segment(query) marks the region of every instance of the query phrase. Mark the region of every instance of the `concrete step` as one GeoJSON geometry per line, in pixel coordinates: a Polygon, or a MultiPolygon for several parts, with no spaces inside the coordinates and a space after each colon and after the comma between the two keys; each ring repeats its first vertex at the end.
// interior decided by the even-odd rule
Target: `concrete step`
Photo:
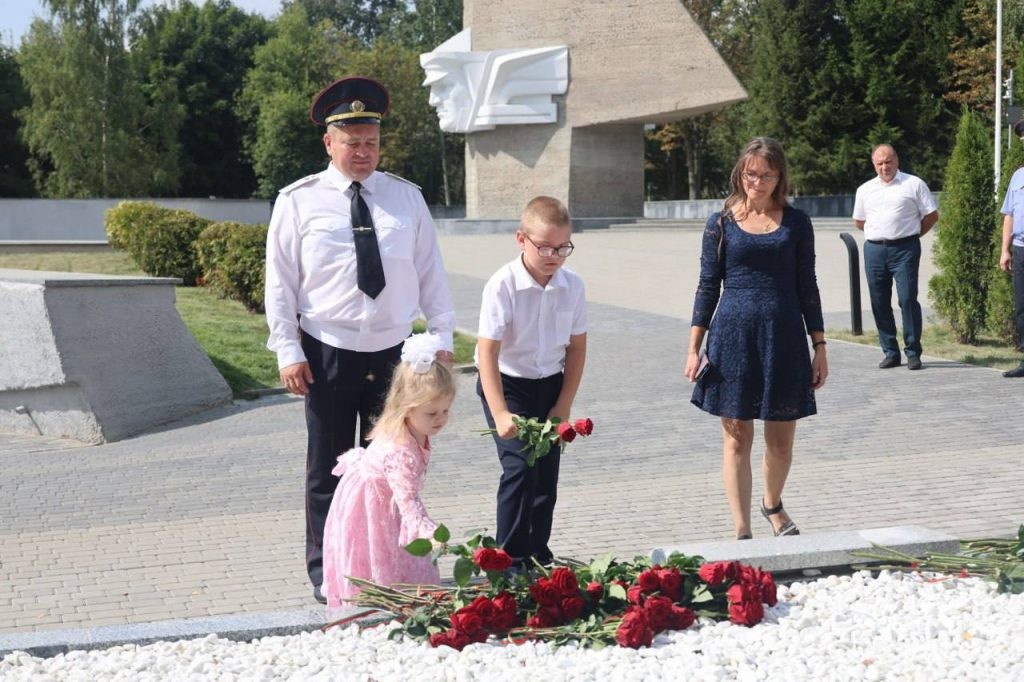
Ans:
{"type": "Polygon", "coordinates": [[[914,556],[921,556],[927,552],[954,554],[959,553],[959,540],[949,535],[920,526],[908,525],[886,527],[854,531],[830,531],[783,537],[762,537],[749,540],[690,543],[654,549],[651,553],[652,561],[661,562],[674,551],[690,556],[698,555],[709,561],[737,561],[769,571],[783,573],[813,569],[824,571],[838,567],[847,567],[853,564],[878,563],[852,555],[853,551],[872,551],[874,545],[881,545],[914,556]]]}

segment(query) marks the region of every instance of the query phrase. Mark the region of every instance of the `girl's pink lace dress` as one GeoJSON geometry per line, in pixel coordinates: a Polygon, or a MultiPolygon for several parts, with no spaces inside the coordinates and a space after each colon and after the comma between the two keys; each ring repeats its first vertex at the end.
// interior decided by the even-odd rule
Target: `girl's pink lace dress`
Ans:
{"type": "Polygon", "coordinates": [[[329,608],[337,608],[361,590],[345,578],[354,576],[385,585],[400,583],[423,584],[439,584],[439,569],[426,557],[416,557],[405,551],[404,546],[416,538],[430,538],[437,526],[429,517],[419,497],[430,453],[429,442],[422,448],[410,437],[396,441],[381,437],[374,439],[367,449],[355,448],[340,456],[333,473],[342,477],[335,492],[325,525],[323,555],[324,582],[323,589],[329,608]]]}

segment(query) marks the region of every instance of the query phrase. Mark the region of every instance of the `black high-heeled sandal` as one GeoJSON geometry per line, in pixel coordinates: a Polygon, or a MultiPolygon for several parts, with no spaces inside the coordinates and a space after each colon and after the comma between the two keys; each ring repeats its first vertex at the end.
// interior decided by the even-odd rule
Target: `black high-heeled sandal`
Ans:
{"type": "Polygon", "coordinates": [[[766,508],[763,498],[760,505],[761,513],[771,526],[773,532],[776,537],[783,536],[787,536],[800,535],[800,531],[796,525],[792,520],[786,521],[781,527],[776,530],[774,525],[771,521],[770,516],[780,513],[784,510],[783,503],[780,497],[778,505],[772,508],[766,508]]]}
{"type": "Polygon", "coordinates": [[[744,540],[748,540],[752,539],[752,535],[750,534],[739,534],[741,535],[737,535],[736,539],[737,541],[744,540]]]}

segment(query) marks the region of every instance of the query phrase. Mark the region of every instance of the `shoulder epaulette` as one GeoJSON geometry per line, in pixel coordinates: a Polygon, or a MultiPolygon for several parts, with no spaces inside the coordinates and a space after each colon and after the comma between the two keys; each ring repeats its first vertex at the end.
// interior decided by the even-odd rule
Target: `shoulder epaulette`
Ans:
{"type": "Polygon", "coordinates": [[[407,184],[411,185],[417,189],[422,191],[422,187],[411,181],[390,172],[384,171],[384,174],[392,178],[407,184]]]}
{"type": "Polygon", "coordinates": [[[317,178],[319,173],[306,176],[294,182],[279,190],[279,194],[287,194],[297,188],[317,178]]]}

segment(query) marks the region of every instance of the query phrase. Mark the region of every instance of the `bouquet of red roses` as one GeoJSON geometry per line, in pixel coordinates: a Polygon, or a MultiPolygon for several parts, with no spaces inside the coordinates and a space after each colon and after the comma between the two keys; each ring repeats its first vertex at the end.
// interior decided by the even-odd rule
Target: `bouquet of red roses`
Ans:
{"type": "MultiPolygon", "coordinates": [[[[593,428],[593,421],[588,418],[581,418],[574,421],[564,420],[557,417],[552,417],[542,421],[536,418],[523,418],[514,414],[513,421],[517,428],[516,438],[522,440],[527,443],[522,450],[527,453],[527,466],[533,466],[538,458],[545,456],[556,445],[560,445],[563,451],[568,443],[572,442],[577,436],[585,437],[591,435],[593,428]]],[[[481,433],[492,435],[496,433],[496,429],[487,429],[481,433]]]]}
{"type": "Polygon", "coordinates": [[[688,629],[700,618],[752,626],[764,619],[764,605],[773,606],[778,602],[772,574],[735,561],[707,563],[700,557],[674,553],[657,563],[646,557],[637,557],[632,561],[619,561],[608,555],[586,563],[564,559],[549,567],[537,565],[530,572],[507,573],[513,559],[489,537],[477,534],[464,544],[449,544],[450,532],[442,524],[432,539],[416,539],[405,548],[416,556],[454,555],[453,586],[381,585],[356,578],[349,578],[363,589],[355,599],[356,604],[392,613],[400,623],[390,634],[457,649],[490,639],[516,643],[530,640],[598,647],[615,644],[632,648],[651,646],[656,634],[663,631],[688,629]]]}

